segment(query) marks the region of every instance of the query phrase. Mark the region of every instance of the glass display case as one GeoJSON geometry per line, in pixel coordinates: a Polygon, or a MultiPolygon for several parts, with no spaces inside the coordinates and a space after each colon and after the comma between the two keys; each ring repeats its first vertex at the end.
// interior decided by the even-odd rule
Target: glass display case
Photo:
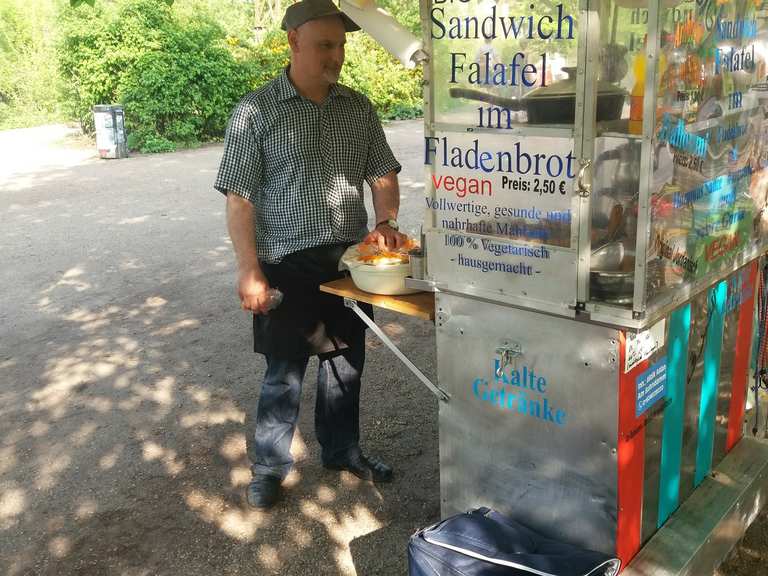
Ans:
{"type": "Polygon", "coordinates": [[[584,315],[597,321],[639,329],[765,251],[766,157],[766,14],[761,2],[593,0],[532,2],[512,0],[450,1],[422,3],[425,47],[432,57],[425,71],[425,130],[427,278],[442,290],[566,316],[584,315]]]}

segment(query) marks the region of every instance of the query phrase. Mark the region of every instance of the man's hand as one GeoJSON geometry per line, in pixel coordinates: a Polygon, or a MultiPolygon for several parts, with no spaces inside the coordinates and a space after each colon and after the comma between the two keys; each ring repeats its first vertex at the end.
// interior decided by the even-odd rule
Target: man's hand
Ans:
{"type": "Polygon", "coordinates": [[[238,276],[238,294],[241,301],[241,305],[244,310],[249,310],[257,314],[266,314],[269,300],[268,292],[270,286],[268,281],[261,271],[254,269],[241,270],[238,276]]]}
{"type": "Polygon", "coordinates": [[[374,181],[371,185],[374,209],[377,225],[373,231],[366,236],[365,241],[377,244],[380,249],[398,250],[406,243],[407,237],[392,228],[387,224],[388,219],[397,219],[399,204],[399,187],[396,170],[392,170],[374,181]]]}
{"type": "Polygon", "coordinates": [[[363,242],[377,244],[381,250],[396,250],[404,246],[407,241],[407,236],[395,230],[385,223],[382,223],[367,235],[363,242]]]}
{"type": "Polygon", "coordinates": [[[237,287],[242,309],[259,314],[267,313],[269,283],[260,267],[255,246],[253,222],[253,207],[250,201],[230,191],[227,195],[227,225],[237,259],[239,269],[237,287]]]}

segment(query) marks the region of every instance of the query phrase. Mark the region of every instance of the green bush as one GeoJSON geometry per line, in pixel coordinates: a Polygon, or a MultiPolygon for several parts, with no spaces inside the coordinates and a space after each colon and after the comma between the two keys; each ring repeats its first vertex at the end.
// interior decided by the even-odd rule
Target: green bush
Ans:
{"type": "Polygon", "coordinates": [[[388,53],[367,34],[359,32],[349,35],[346,50],[346,58],[340,81],[368,96],[375,106],[382,119],[406,119],[420,116],[422,109],[421,69],[406,70],[401,63],[388,53]]]}
{"type": "Polygon", "coordinates": [[[128,135],[127,140],[127,144],[130,149],[138,149],[142,152],[147,153],[155,153],[172,152],[176,150],[176,144],[166,138],[150,133],[133,132],[128,135]]]}
{"type": "Polygon", "coordinates": [[[61,17],[62,36],[57,49],[57,56],[61,75],[63,80],[61,98],[63,107],[69,117],[79,122],[86,133],[92,133],[94,128],[91,107],[96,104],[117,103],[117,81],[118,77],[110,67],[109,56],[113,58],[116,42],[109,37],[107,18],[113,17],[104,7],[105,3],[98,3],[95,8],[84,6],[74,10],[64,9],[61,17]]]}
{"type": "Polygon", "coordinates": [[[136,132],[159,135],[171,141],[188,145],[222,136],[232,107],[242,94],[247,84],[244,68],[237,64],[229,52],[217,43],[220,31],[205,24],[179,29],[167,28],[162,50],[144,53],[121,79],[120,90],[126,111],[126,117],[136,132]]]}
{"type": "MultiPolygon", "coordinates": [[[[422,116],[422,69],[407,70],[368,35],[364,32],[357,32],[347,36],[346,61],[339,81],[367,95],[372,101],[382,119],[408,119],[422,116]]],[[[256,89],[278,75],[289,62],[290,52],[285,31],[275,25],[255,47],[247,41],[241,41],[231,48],[237,59],[247,67],[249,89],[256,89]]],[[[398,21],[419,37],[421,33],[419,3],[414,0],[380,0],[378,4],[397,17],[398,21]]]]}
{"type": "Polygon", "coordinates": [[[216,23],[201,15],[190,21],[176,16],[168,6],[155,0],[128,0],[114,14],[103,8],[92,9],[85,7],[74,10],[66,23],[66,35],[60,49],[61,72],[68,80],[69,90],[65,97],[72,113],[86,129],[92,129],[92,105],[106,103],[121,103],[125,106],[126,127],[131,136],[129,145],[142,151],[167,151],[177,144],[186,146],[223,136],[230,111],[247,87],[247,68],[235,60],[226,46],[226,34],[216,23]]]}
{"type": "Polygon", "coordinates": [[[58,72],[56,65],[54,41],[50,29],[56,13],[50,0],[0,0],[0,129],[30,126],[60,119],[57,98],[58,72]]]}
{"type": "Polygon", "coordinates": [[[247,67],[249,84],[250,89],[255,89],[280,74],[283,69],[289,64],[290,52],[285,31],[276,28],[266,33],[262,41],[254,47],[248,50],[244,50],[240,55],[247,67]]]}
{"type": "Polygon", "coordinates": [[[409,30],[417,37],[421,37],[420,2],[413,0],[377,0],[377,4],[397,19],[399,23],[409,30]]]}
{"type": "MultiPolygon", "coordinates": [[[[62,33],[58,49],[59,70],[63,80],[62,101],[68,116],[79,121],[87,133],[93,130],[92,107],[96,104],[124,104],[130,148],[145,151],[164,151],[222,137],[233,105],[247,92],[277,76],[290,60],[285,32],[274,27],[256,44],[250,36],[249,16],[235,0],[176,0],[171,8],[162,0],[117,0],[96,2],[94,7],[63,8],[59,22],[62,33]]],[[[412,118],[421,114],[421,70],[407,71],[363,31],[348,36],[347,60],[340,81],[368,95],[383,119],[412,118]]],[[[419,26],[418,3],[408,0],[387,0],[381,3],[417,34],[419,26]]]]}
{"type": "MultiPolygon", "coordinates": [[[[370,98],[382,119],[402,119],[420,117],[422,109],[422,74],[420,69],[406,70],[394,57],[390,55],[368,35],[361,31],[347,36],[346,57],[340,80],[344,84],[363,93],[370,98]]],[[[290,54],[286,33],[278,28],[266,34],[262,43],[243,55],[248,71],[249,83],[252,90],[276,77],[289,62],[290,54]]]]}

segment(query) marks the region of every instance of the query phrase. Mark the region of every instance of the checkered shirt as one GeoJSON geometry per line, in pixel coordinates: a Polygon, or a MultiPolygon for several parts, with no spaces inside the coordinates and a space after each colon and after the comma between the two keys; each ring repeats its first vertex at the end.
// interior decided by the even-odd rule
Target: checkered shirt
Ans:
{"type": "Polygon", "coordinates": [[[372,185],[377,179],[393,170],[399,172],[401,168],[386,141],[382,127],[368,98],[350,88],[337,84],[331,85],[328,97],[321,106],[300,96],[290,81],[286,69],[282,74],[259,89],[245,96],[235,108],[226,133],[224,151],[214,188],[223,193],[232,192],[253,202],[256,246],[260,260],[276,264],[286,255],[307,248],[328,244],[360,241],[367,232],[367,215],[363,198],[363,181],[372,185]]]}

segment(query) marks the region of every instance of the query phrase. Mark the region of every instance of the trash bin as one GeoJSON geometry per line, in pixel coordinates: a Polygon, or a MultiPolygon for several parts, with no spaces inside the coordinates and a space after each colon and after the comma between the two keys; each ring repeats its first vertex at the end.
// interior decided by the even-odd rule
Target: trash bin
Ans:
{"type": "Polygon", "coordinates": [[[547,538],[516,521],[488,508],[479,508],[464,514],[458,514],[430,527],[418,531],[411,537],[408,548],[409,576],[510,576],[617,576],[621,565],[620,559],[596,551],[584,549],[547,538]]]}
{"type": "Polygon", "coordinates": [[[123,158],[128,156],[128,152],[125,134],[123,106],[118,105],[96,105],[93,109],[96,134],[96,142],[98,151],[101,158],[123,158]]]}

